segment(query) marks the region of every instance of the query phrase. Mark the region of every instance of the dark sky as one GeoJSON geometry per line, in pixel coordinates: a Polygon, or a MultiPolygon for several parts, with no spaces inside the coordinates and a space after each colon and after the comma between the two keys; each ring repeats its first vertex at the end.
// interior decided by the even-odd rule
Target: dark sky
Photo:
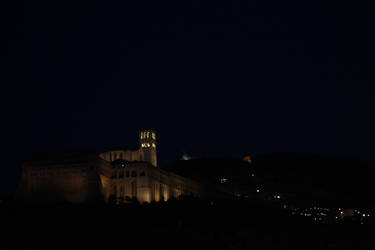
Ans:
{"type": "Polygon", "coordinates": [[[230,1],[169,0],[165,1],[78,1],[17,2],[1,8],[2,38],[5,42],[1,54],[2,81],[1,94],[3,143],[2,174],[0,180],[0,191],[8,192],[14,190],[19,176],[21,163],[33,152],[91,148],[103,149],[137,147],[137,131],[143,127],[157,130],[159,159],[162,164],[175,161],[183,150],[195,157],[224,155],[229,156],[273,152],[306,152],[353,157],[372,162],[375,120],[373,115],[374,101],[374,20],[371,6],[354,2],[347,5],[342,1],[230,1]]]}

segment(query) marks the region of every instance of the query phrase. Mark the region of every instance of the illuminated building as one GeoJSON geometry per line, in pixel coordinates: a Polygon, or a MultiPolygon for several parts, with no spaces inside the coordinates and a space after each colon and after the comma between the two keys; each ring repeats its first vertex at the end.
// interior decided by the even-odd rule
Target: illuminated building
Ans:
{"type": "Polygon", "coordinates": [[[107,202],[112,199],[118,203],[135,197],[139,202],[164,201],[173,197],[177,198],[182,195],[200,196],[200,187],[199,183],[189,179],[161,169],[157,167],[156,142],[156,132],[149,130],[142,130],[139,135],[139,150],[117,150],[102,152],[79,152],[63,153],[54,155],[48,154],[23,164],[21,179],[17,192],[17,199],[25,201],[47,201],[81,203],[103,200],[107,202]]]}

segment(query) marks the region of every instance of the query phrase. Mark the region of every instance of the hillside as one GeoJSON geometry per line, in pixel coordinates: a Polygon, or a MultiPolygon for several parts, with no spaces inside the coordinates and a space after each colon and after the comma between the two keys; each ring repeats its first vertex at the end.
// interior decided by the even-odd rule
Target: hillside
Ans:
{"type": "Polygon", "coordinates": [[[372,180],[375,175],[375,167],[357,160],[335,157],[331,157],[307,154],[293,153],[271,153],[273,154],[256,155],[252,157],[252,163],[250,164],[240,159],[228,158],[214,158],[196,159],[184,161],[179,161],[167,167],[168,170],[175,172],[184,176],[199,180],[207,180],[212,183],[216,183],[223,177],[230,179],[231,181],[248,180],[250,186],[260,185],[263,191],[276,192],[280,192],[288,194],[294,198],[295,202],[305,202],[310,203],[317,202],[320,204],[330,206],[374,206],[375,200],[369,190],[375,189],[375,184],[372,180]],[[255,178],[249,178],[254,172],[255,178]]]}

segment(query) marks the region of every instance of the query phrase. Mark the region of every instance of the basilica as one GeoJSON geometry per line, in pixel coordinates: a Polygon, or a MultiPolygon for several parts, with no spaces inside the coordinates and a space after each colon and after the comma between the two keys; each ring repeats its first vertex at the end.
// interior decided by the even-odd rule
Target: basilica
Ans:
{"type": "Polygon", "coordinates": [[[155,201],[164,201],[184,195],[201,196],[201,187],[199,183],[190,179],[162,169],[157,167],[157,148],[155,131],[149,130],[142,130],[139,134],[139,148],[135,150],[128,150],[124,149],[101,152],[86,151],[51,154],[43,154],[24,163],[22,169],[21,179],[16,196],[18,200],[26,202],[34,202],[43,201],[54,202],[87,203],[101,201],[107,202],[112,201],[119,203],[137,199],[140,203],[155,201]]]}

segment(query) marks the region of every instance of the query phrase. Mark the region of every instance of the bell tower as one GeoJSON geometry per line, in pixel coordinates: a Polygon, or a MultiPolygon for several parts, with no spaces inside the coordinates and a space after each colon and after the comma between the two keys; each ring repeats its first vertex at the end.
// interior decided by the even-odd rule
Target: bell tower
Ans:
{"type": "Polygon", "coordinates": [[[156,143],[156,135],[155,131],[151,130],[141,130],[139,136],[139,143],[140,148],[144,153],[144,161],[151,163],[154,167],[157,167],[157,162],[156,143]]]}

